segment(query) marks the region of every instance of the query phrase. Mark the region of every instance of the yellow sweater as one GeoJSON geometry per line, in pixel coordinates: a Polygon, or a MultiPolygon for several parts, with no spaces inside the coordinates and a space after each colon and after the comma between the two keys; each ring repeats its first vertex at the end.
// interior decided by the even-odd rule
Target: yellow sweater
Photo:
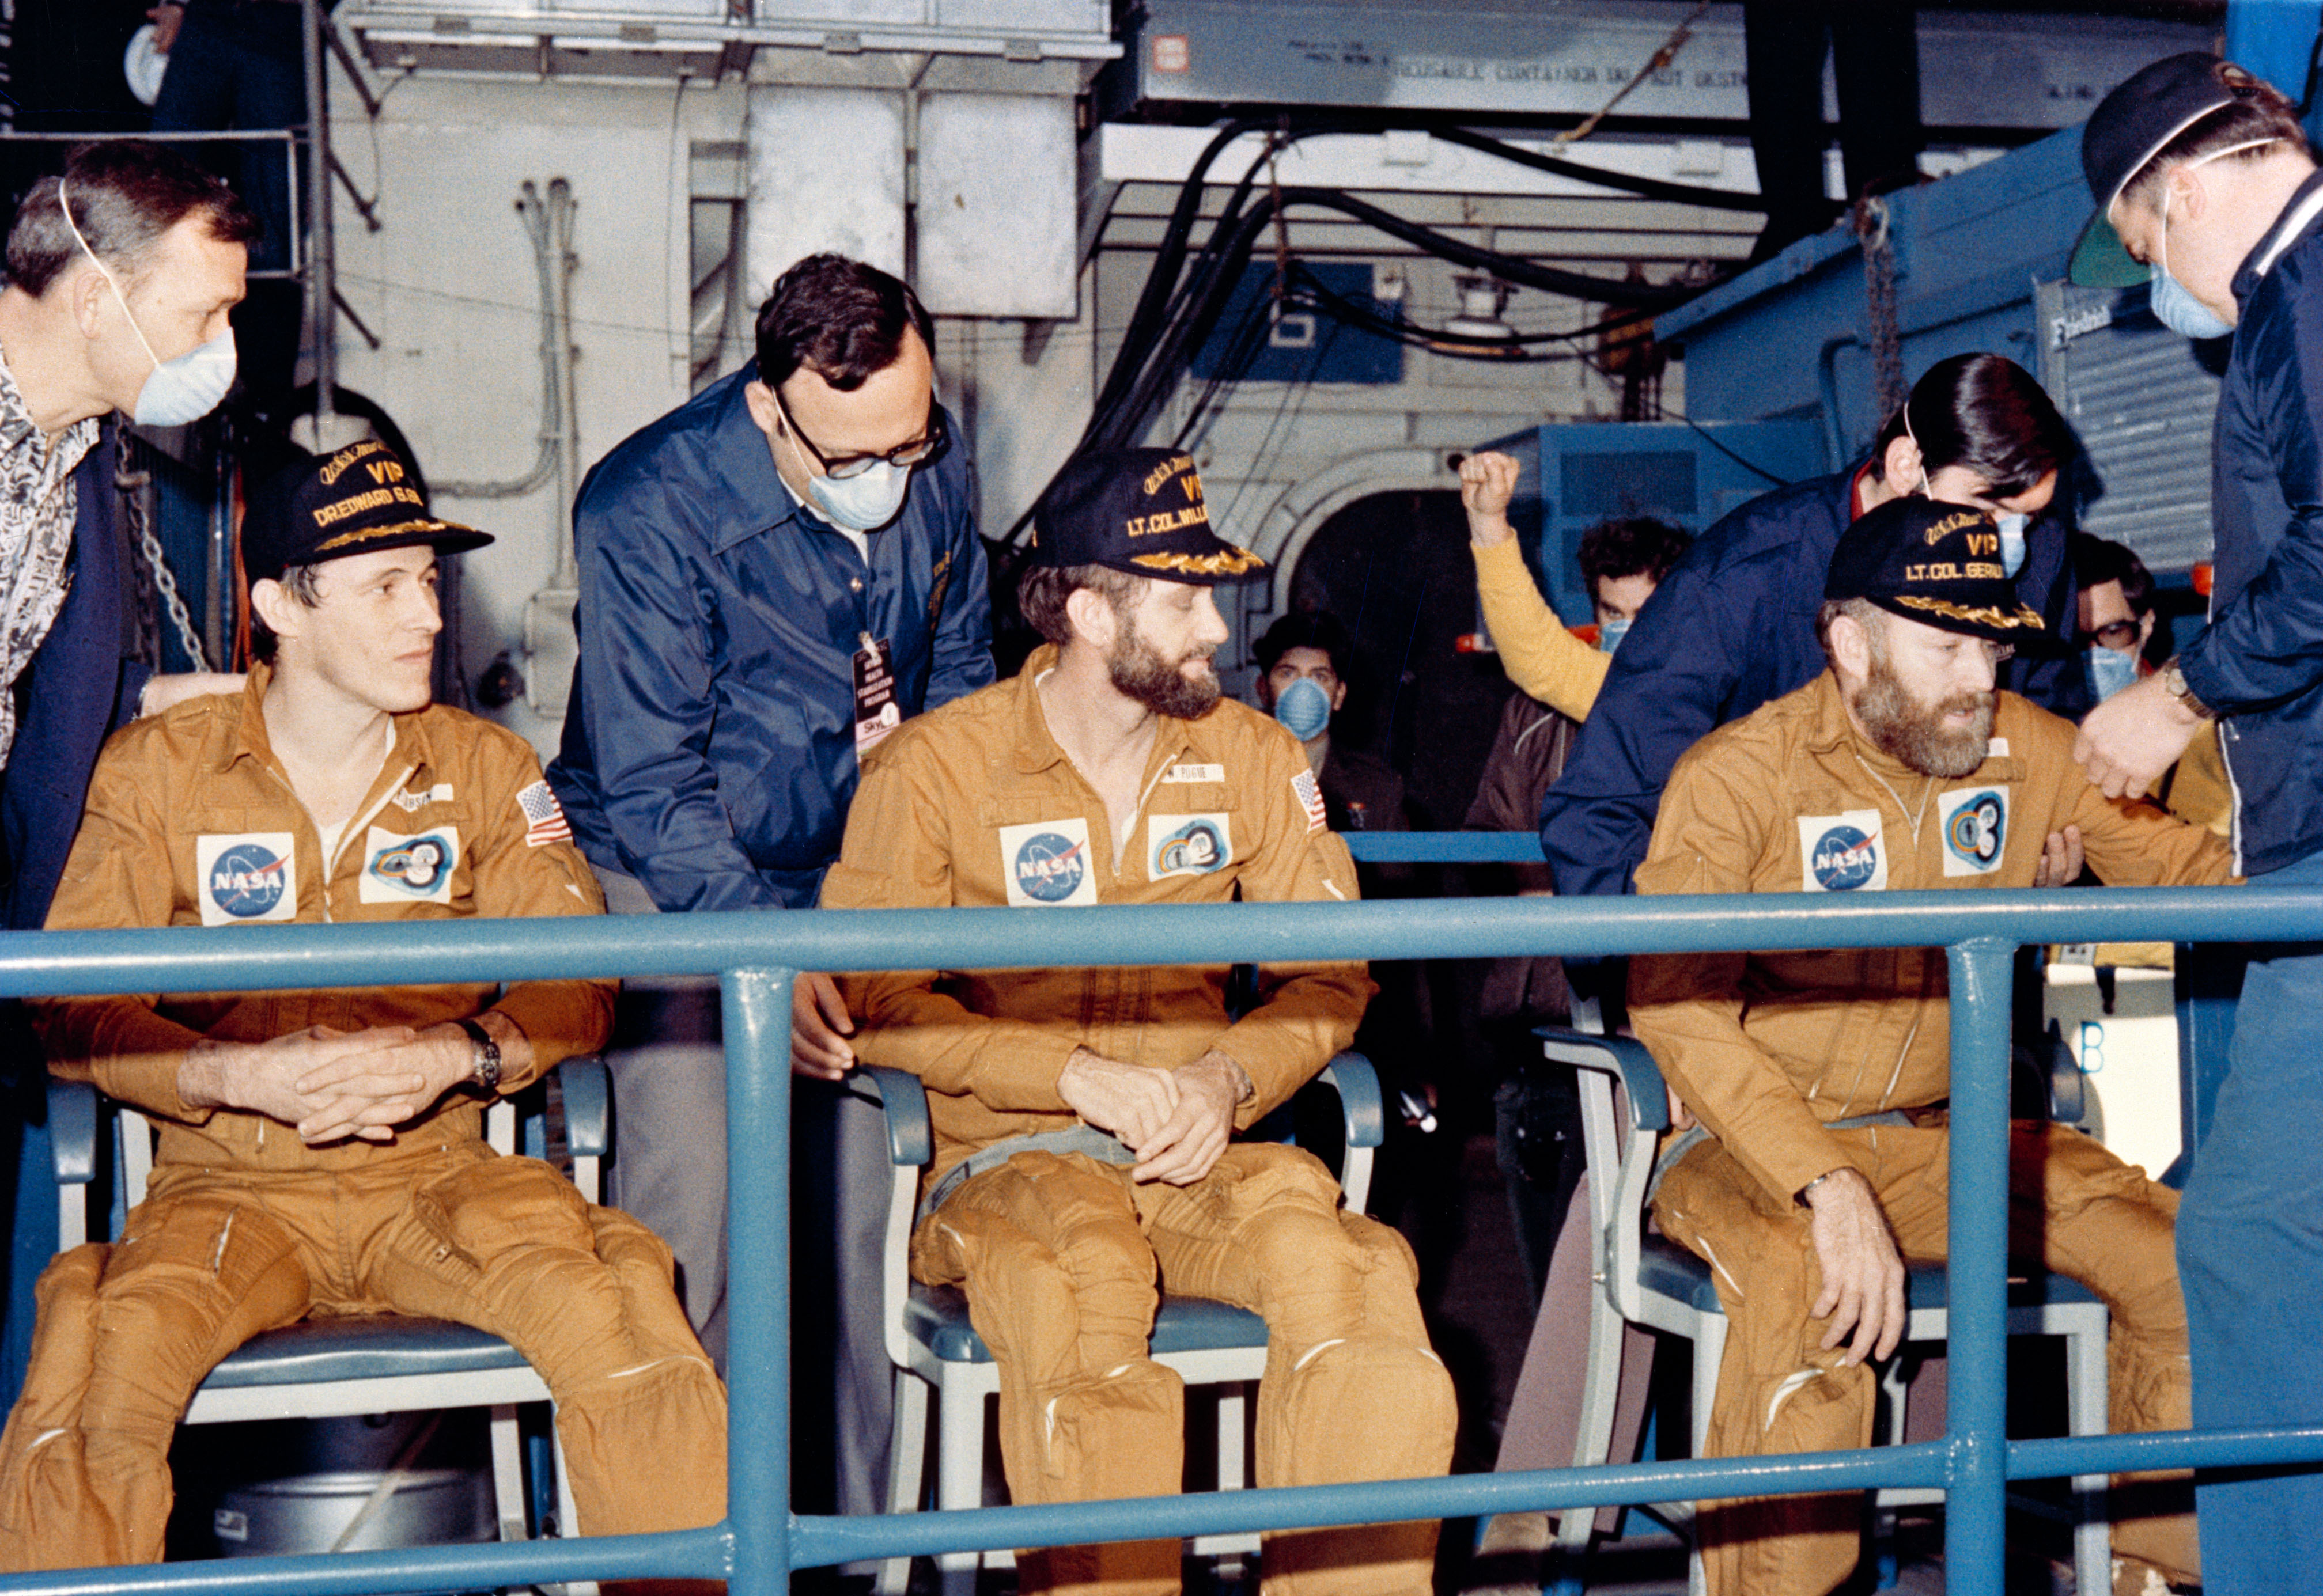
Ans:
{"type": "Polygon", "coordinates": [[[1573,637],[1545,601],[1524,563],[1519,542],[1513,536],[1494,546],[1471,545],[1477,569],[1478,591],[1485,622],[1508,678],[1530,697],[1577,721],[1586,717],[1604,681],[1611,657],[1573,637]]]}

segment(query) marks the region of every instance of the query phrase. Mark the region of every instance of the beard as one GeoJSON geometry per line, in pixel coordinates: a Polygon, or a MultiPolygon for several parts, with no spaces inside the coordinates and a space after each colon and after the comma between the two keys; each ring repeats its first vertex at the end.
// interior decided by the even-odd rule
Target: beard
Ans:
{"type": "Polygon", "coordinates": [[[1947,779],[1970,775],[1987,757],[1995,714],[1995,695],[1989,692],[1957,693],[1931,705],[1911,693],[1883,653],[1874,652],[1867,677],[1850,707],[1875,746],[1909,768],[1926,775],[1947,779]],[[1953,712],[1972,714],[1969,726],[1947,729],[1942,717],[1953,712]]]}
{"type": "Polygon", "coordinates": [[[1168,661],[1134,628],[1132,623],[1119,635],[1106,660],[1110,683],[1119,692],[1157,713],[1183,720],[1198,720],[1219,702],[1222,689],[1206,651],[1190,652],[1168,661]],[[1180,667],[1198,658],[1204,667],[1198,679],[1186,676],[1180,667]]]}

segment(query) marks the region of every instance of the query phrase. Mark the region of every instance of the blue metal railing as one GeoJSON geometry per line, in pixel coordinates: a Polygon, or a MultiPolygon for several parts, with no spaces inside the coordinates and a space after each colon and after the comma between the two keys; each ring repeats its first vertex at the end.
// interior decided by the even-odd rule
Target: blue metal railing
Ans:
{"type": "Polygon", "coordinates": [[[2070,893],[1992,892],[1565,901],[1546,899],[1103,909],[1066,913],[1000,910],[846,912],[248,928],[229,935],[197,930],[0,934],[0,994],[32,996],[721,972],[727,1026],[730,1167],[753,1171],[730,1192],[730,1513],[717,1527],[658,1535],[112,1569],[0,1579],[0,1591],[354,1593],[656,1576],[725,1578],[740,1596],[776,1596],[793,1569],[892,1555],[1892,1484],[1946,1489],[1947,1580],[1957,1591],[2000,1596],[2005,1484],[2008,1480],[2193,1465],[2323,1461],[2323,1426],[2006,1442],[2005,1289],[2009,981],[2016,946],[2062,941],[2323,940],[2323,890],[2256,888],[2070,893]],[[1951,973],[1951,1390],[1946,1439],[1869,1451],[1733,1461],[1696,1461],[862,1518],[793,1516],[788,1510],[788,1013],[794,972],[1570,955],[1889,946],[1946,947],[1951,973]]]}

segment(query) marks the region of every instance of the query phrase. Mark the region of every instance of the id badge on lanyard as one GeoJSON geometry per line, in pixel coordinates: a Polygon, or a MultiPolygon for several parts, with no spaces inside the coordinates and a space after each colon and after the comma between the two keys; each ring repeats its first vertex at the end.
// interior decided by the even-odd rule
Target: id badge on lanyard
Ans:
{"type": "Polygon", "coordinates": [[[891,643],[867,631],[859,633],[859,645],[852,658],[855,743],[859,759],[899,726],[902,716],[895,697],[891,643]]]}

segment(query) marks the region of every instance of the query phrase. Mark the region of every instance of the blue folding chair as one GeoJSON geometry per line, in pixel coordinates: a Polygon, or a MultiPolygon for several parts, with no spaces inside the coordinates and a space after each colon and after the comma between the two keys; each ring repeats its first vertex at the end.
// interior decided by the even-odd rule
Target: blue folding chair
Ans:
{"type": "MultiPolygon", "coordinates": [[[[303,1419],[475,1407],[489,1408],[496,1517],[503,1541],[529,1538],[517,1408],[552,1400],[545,1381],[515,1349],[500,1338],[464,1325],[424,1316],[384,1316],[308,1320],[253,1337],[222,1361],[197,1389],[181,1422],[191,1425],[270,1419],[303,1419]]],[[[50,1081],[49,1099],[60,1212],[60,1249],[70,1249],[99,1234],[117,1237],[128,1210],[142,1200],[152,1164],[153,1130],[137,1110],[116,1104],[111,1147],[100,1133],[104,1098],[86,1083],[50,1081]],[[87,1200],[103,1157],[113,1168],[110,1223],[92,1234],[87,1200]]],[[[610,1145],[610,1086],[601,1060],[568,1059],[557,1070],[575,1185],[592,1203],[598,1199],[600,1163],[610,1145]]],[[[556,1518],[542,1531],[569,1536],[581,1533],[561,1449],[552,1433],[556,1518]]],[[[517,1148],[519,1104],[503,1098],[486,1110],[486,1140],[504,1156],[517,1148]]],[[[526,1152],[541,1157],[546,1142],[544,1080],[520,1095],[526,1152]]]]}
{"type": "MultiPolygon", "coordinates": [[[[887,1352],[897,1371],[888,1500],[890,1511],[919,1511],[931,1390],[936,1398],[937,1509],[971,1509],[983,1505],[985,1405],[999,1390],[996,1364],[969,1322],[965,1295],[956,1289],[925,1287],[908,1279],[909,1243],[917,1214],[921,1177],[934,1151],[924,1089],[918,1078],[898,1070],[867,1066],[857,1072],[884,1104],[895,1183],[886,1239],[884,1311],[887,1352]]],[[[1151,1342],[1153,1360],[1176,1371],[1189,1386],[1219,1386],[1217,1476],[1221,1490],[1244,1485],[1247,1389],[1264,1372],[1267,1329],[1258,1315],[1226,1304],[1196,1298],[1167,1297],[1160,1307],[1151,1342]]],[[[1336,1092],[1342,1109],[1346,1149],[1339,1180],[1348,1209],[1361,1213],[1368,1193],[1373,1152],[1384,1138],[1383,1109],[1376,1074],[1367,1059],[1349,1051],[1337,1055],[1315,1080],[1336,1092]]],[[[945,1596],[973,1596],[978,1565],[1013,1566],[1010,1554],[947,1554],[937,1558],[945,1596]]],[[[1195,1537],[1190,1548],[1196,1555],[1248,1555],[1259,1548],[1255,1534],[1195,1537]]],[[[897,1558],[882,1564],[877,1596],[904,1596],[910,1559],[897,1558]]]]}

